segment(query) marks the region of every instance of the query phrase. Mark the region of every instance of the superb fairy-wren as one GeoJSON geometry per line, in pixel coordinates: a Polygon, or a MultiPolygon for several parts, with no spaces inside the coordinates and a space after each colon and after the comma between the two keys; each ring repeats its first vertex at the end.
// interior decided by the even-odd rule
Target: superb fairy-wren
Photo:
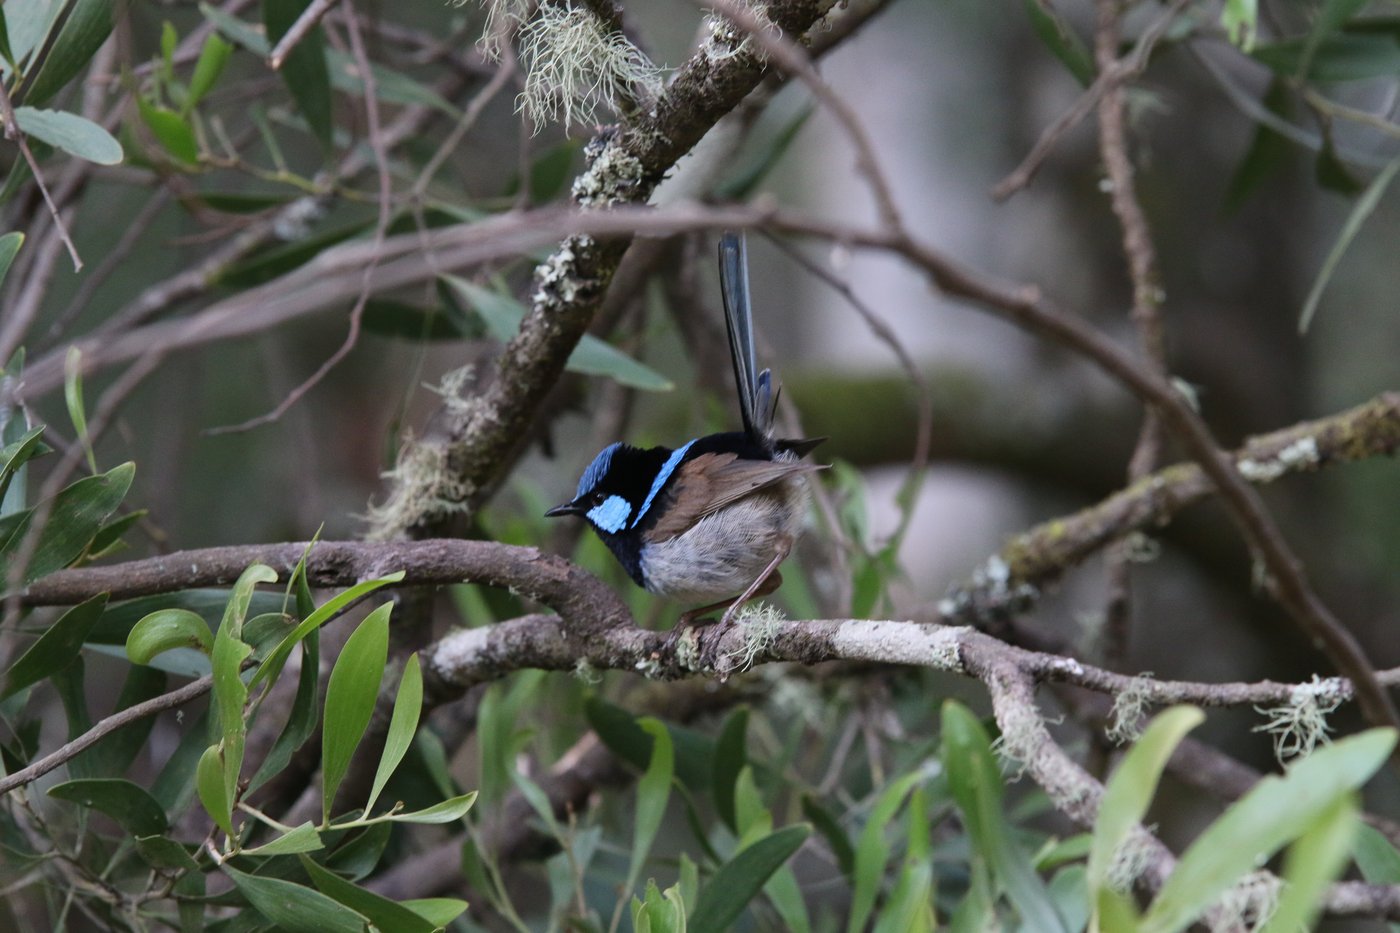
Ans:
{"type": "Polygon", "coordinates": [[[719,262],[723,301],[744,430],[700,436],[675,449],[665,447],[639,448],[616,442],[600,452],[582,474],[574,499],[547,511],[546,516],[580,515],[587,520],[636,583],[649,591],[684,603],[708,603],[681,616],[682,624],[725,606],[724,622],[728,622],[741,604],[774,591],[782,583],[778,565],[789,555],[806,510],[808,475],[824,467],[800,459],[825,439],[776,439],[772,426],[778,393],[770,369],[756,369],[745,239],[729,232],[720,241],[719,262]]]}

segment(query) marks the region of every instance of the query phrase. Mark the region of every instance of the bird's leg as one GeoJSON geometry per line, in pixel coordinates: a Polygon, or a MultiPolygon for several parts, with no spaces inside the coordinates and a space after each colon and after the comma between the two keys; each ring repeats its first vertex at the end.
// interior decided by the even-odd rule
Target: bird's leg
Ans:
{"type": "Polygon", "coordinates": [[[755,581],[738,597],[731,602],[721,619],[721,624],[727,624],[732,621],[739,608],[748,601],[771,593],[781,585],[782,579],[777,567],[790,555],[793,544],[793,538],[786,535],[779,539],[774,557],[755,581]]]}

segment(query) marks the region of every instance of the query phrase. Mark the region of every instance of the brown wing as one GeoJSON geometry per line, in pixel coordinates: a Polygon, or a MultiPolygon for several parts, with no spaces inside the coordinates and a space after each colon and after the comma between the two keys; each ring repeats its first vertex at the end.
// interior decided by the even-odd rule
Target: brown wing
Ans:
{"type": "Polygon", "coordinates": [[[741,459],[732,453],[708,453],[697,456],[683,465],[671,491],[672,501],[653,530],[656,538],[665,539],[683,533],[701,518],[747,496],[773,485],[786,478],[819,471],[822,465],[792,461],[768,461],[741,459]]]}

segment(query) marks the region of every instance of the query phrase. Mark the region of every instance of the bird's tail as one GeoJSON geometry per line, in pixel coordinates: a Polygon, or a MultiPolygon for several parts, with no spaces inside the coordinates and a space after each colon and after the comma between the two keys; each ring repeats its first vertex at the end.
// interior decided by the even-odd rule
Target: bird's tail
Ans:
{"type": "Polygon", "coordinates": [[[746,243],[743,233],[726,233],[720,238],[719,261],[723,300],[732,358],[745,432],[756,442],[770,449],[773,444],[773,424],[777,397],[770,369],[758,370],[755,355],[748,272],[746,243]]]}

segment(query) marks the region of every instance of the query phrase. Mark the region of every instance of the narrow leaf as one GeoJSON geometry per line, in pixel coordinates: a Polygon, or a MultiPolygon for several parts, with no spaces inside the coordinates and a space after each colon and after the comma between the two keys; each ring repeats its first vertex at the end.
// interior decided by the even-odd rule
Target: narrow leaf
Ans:
{"type": "MultiPolygon", "coordinates": [[[[317,26],[310,30],[292,50],[280,67],[282,77],[299,109],[313,133],[325,148],[329,148],[332,135],[332,104],[330,80],[321,28],[317,26]]],[[[269,43],[275,45],[296,21],[309,4],[309,0],[262,0],[263,19],[269,43]]]]}
{"type": "Polygon", "coordinates": [[[248,856],[268,856],[297,854],[324,849],[324,845],[317,830],[311,822],[307,821],[260,846],[242,850],[241,854],[248,856]]]}
{"type": "MultiPolygon", "coordinates": [[[[653,369],[633,359],[606,342],[590,335],[584,335],[568,359],[565,369],[583,374],[606,376],[625,386],[652,391],[668,391],[675,387],[671,381],[653,369]]],[[[524,306],[511,297],[482,287],[456,276],[447,275],[443,277],[480,315],[493,337],[506,342],[516,335],[525,313],[524,306]]]]}
{"type": "Polygon", "coordinates": [[[1299,333],[1306,333],[1310,325],[1324,291],[1331,280],[1340,261],[1366,221],[1375,210],[1385,192],[1400,169],[1400,159],[1395,159],[1386,165],[1358,199],[1335,242],[1330,250],[1306,299],[1299,320],[1299,333]]]}
{"type": "Polygon", "coordinates": [[[1232,885],[1310,827],[1317,818],[1340,798],[1360,788],[1384,762],[1396,743],[1396,733],[1389,729],[1373,729],[1339,740],[1292,764],[1285,775],[1265,777],[1203,832],[1184,853],[1143,920],[1142,933],[1164,933],[1185,927],[1232,885]]]}
{"type": "MultiPolygon", "coordinates": [[[[134,465],[127,462],[103,474],[83,478],[68,486],[54,498],[48,522],[41,531],[38,545],[24,575],[26,583],[69,565],[82,555],[103,524],[118,507],[129,489],[134,473],[134,465]]],[[[0,552],[0,578],[8,578],[11,555],[8,544],[0,552]]],[[[28,527],[28,516],[10,539],[11,544],[21,540],[28,527]]]]}
{"type": "Polygon", "coordinates": [[[1067,928],[1055,908],[1043,883],[1034,870],[1026,853],[1014,841],[1002,810],[1002,779],[985,730],[968,709],[953,701],[944,702],[942,713],[943,745],[942,759],[948,774],[950,787],[975,851],[985,859],[1026,925],[1039,931],[1062,931],[1067,928]]]}
{"type": "Polygon", "coordinates": [[[198,761],[195,774],[196,790],[201,803],[216,825],[229,836],[233,836],[232,819],[232,799],[228,793],[225,785],[223,756],[220,746],[216,744],[208,747],[198,761]]]}
{"type": "Polygon", "coordinates": [[[179,162],[192,166],[199,164],[198,143],[192,126],[182,114],[137,96],[138,109],[143,121],[167,153],[179,162]]]}
{"type": "Polygon", "coordinates": [[[688,929],[694,933],[723,933],[728,930],[769,878],[803,843],[811,832],[806,825],[795,825],[779,830],[749,846],[723,865],[700,893],[695,909],[688,921],[688,929]]]}
{"type": "Polygon", "coordinates": [[[633,841],[624,891],[634,891],[651,850],[666,810],[674,773],[674,754],[671,736],[664,723],[652,717],[641,719],[638,725],[653,738],[651,761],[638,784],[633,841]]]}
{"type": "Polygon", "coordinates": [[[394,901],[359,887],[321,866],[311,859],[303,856],[299,861],[319,891],[366,918],[380,930],[407,933],[432,933],[436,928],[435,924],[408,908],[394,901]]]}
{"type": "Polygon", "coordinates": [[[746,734],[748,718],[748,709],[739,706],[725,721],[716,743],[714,758],[713,792],[716,810],[731,830],[736,829],[735,802],[735,783],[740,772],[747,763],[746,750],[746,734]]]}
{"type": "Polygon", "coordinates": [[[335,664],[327,684],[323,731],[322,773],[323,777],[323,820],[328,822],[336,793],[347,772],[355,750],[362,738],[373,713],[387,657],[389,618],[393,604],[385,603],[367,616],[350,637],[335,664]]]}
{"type": "Polygon", "coordinates": [[[1276,909],[1263,928],[1263,933],[1284,933],[1313,928],[1323,904],[1325,891],[1346,868],[1360,822],[1355,794],[1341,796],[1290,846],[1285,859],[1283,875],[1284,886],[1276,909]]]}
{"type": "Polygon", "coordinates": [[[166,815],[160,804],[143,788],[126,780],[111,778],[69,780],[48,789],[49,796],[96,810],[109,816],[134,836],[146,836],[164,833],[168,826],[166,815]]]}
{"type": "Polygon", "coordinates": [[[288,933],[364,933],[368,919],[315,889],[280,879],[246,874],[225,863],[221,868],[256,911],[288,933]]]}
{"type": "Polygon", "coordinates": [[[110,33],[113,25],[113,3],[109,0],[75,0],[67,5],[68,17],[51,20],[58,33],[51,41],[45,36],[45,43],[51,50],[35,73],[25,76],[15,101],[38,107],[51,98],[89,64],[110,33]]]}
{"type": "Polygon", "coordinates": [[[15,257],[25,240],[25,235],[18,231],[7,233],[0,237],[0,285],[2,285],[15,257]]]}
{"type": "Polygon", "coordinates": [[[1141,737],[1126,754],[1106,786],[1095,824],[1092,844],[1086,874],[1092,899],[1098,890],[1107,886],[1109,870],[1116,852],[1146,813],[1168,759],[1184,736],[1204,720],[1204,714],[1194,707],[1178,706],[1164,711],[1153,719],[1141,737]]]}
{"type": "Polygon", "coordinates": [[[77,656],[88,634],[101,616],[107,600],[105,592],[68,610],[43,633],[6,672],[4,687],[0,692],[0,699],[11,696],[21,690],[48,677],[70,664],[77,656]]]}
{"type": "Polygon", "coordinates": [[[442,824],[454,822],[462,818],[470,810],[476,799],[478,793],[474,791],[450,799],[422,810],[395,814],[389,817],[392,821],[420,824],[442,824]]]}
{"type": "Polygon", "coordinates": [[[101,165],[116,165],[125,157],[120,143],[100,125],[79,115],[63,111],[45,110],[22,106],[15,109],[16,122],[22,131],[32,137],[79,158],[101,165]]]}
{"type": "Polygon", "coordinates": [[[186,115],[210,92],[222,73],[233,50],[233,46],[216,33],[210,33],[202,47],[191,78],[186,99],[182,109],[186,115]]]}
{"type": "Polygon", "coordinates": [[[293,631],[287,635],[259,666],[250,682],[250,687],[255,687],[264,680],[275,679],[295,645],[309,633],[334,618],[348,606],[383,586],[401,581],[404,577],[403,570],[376,579],[362,582],[336,595],[303,619],[293,631]]]}
{"type": "Polygon", "coordinates": [[[389,727],[386,736],[384,747],[370,794],[365,806],[365,813],[370,813],[381,792],[409,749],[417,729],[422,707],[423,689],[422,678],[418,654],[414,653],[409,657],[400,680],[389,727]]]}

